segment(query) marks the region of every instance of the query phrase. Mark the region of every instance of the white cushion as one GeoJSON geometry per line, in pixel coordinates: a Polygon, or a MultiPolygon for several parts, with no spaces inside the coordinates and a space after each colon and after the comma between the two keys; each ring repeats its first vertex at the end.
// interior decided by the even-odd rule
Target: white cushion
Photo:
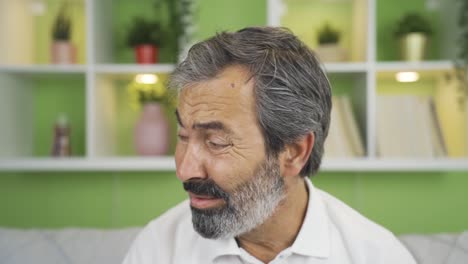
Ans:
{"type": "Polygon", "coordinates": [[[94,264],[110,264],[121,263],[127,251],[140,229],[141,228],[131,228],[114,230],[82,229],[78,229],[72,228],[60,230],[41,230],[35,229],[25,230],[0,228],[0,263],[5,264],[14,264],[45,263],[52,264],[56,263],[65,264],[71,263],[75,264],[79,263],[94,264]]]}
{"type": "Polygon", "coordinates": [[[457,234],[440,234],[426,235],[416,234],[399,236],[400,239],[411,252],[419,264],[468,264],[468,232],[464,232],[457,234]]]}

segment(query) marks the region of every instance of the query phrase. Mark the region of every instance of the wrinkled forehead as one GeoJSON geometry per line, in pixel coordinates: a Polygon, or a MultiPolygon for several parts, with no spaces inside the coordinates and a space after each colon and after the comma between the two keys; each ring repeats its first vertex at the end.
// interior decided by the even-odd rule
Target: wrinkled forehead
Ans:
{"type": "Polygon", "coordinates": [[[214,96],[223,99],[236,100],[239,98],[246,98],[253,97],[254,79],[246,67],[239,65],[233,65],[225,68],[214,77],[207,80],[188,84],[181,88],[179,95],[182,99],[187,98],[202,100],[207,96],[214,96]]]}
{"type": "Polygon", "coordinates": [[[245,116],[255,115],[254,94],[254,82],[249,73],[244,67],[238,66],[229,66],[214,78],[209,80],[195,83],[184,87],[180,92],[178,110],[181,115],[182,119],[189,118],[203,119],[218,118],[233,118],[244,115],[245,116]]]}

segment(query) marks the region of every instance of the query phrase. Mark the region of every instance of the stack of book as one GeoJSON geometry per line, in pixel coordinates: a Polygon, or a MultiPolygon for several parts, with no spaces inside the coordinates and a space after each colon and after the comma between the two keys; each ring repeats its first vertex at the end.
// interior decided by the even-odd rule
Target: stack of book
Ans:
{"type": "Polygon", "coordinates": [[[427,158],[450,157],[463,157],[468,155],[468,107],[465,103],[465,97],[460,91],[459,83],[453,78],[441,77],[434,88],[434,96],[424,95],[380,95],[377,99],[377,152],[380,157],[399,158],[427,158]]]}
{"type": "Polygon", "coordinates": [[[434,102],[430,96],[420,96],[391,95],[387,96],[378,96],[377,105],[377,148],[379,156],[384,157],[408,157],[428,158],[445,156],[447,152],[440,125],[437,119],[437,115],[434,102]]]}
{"type": "Polygon", "coordinates": [[[349,158],[361,156],[364,156],[365,153],[362,139],[360,134],[355,116],[352,110],[351,99],[347,96],[333,96],[332,101],[331,120],[329,132],[328,136],[325,142],[325,152],[324,154],[325,158],[349,158]]]}

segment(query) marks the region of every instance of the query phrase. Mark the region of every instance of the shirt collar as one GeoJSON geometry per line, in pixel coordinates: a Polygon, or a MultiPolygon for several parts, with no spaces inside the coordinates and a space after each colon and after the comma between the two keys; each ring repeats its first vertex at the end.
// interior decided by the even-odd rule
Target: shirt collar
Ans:
{"type": "Polygon", "coordinates": [[[300,230],[291,248],[292,252],[297,254],[322,258],[327,258],[330,254],[331,241],[330,236],[329,220],[326,211],[325,206],[319,192],[312,183],[309,178],[305,178],[305,179],[309,194],[306,214],[300,230]]]}
{"type": "Polygon", "coordinates": [[[214,259],[218,257],[232,255],[241,255],[241,251],[235,239],[234,238],[224,239],[208,239],[201,237],[200,243],[198,243],[199,250],[206,253],[206,257],[209,262],[205,263],[213,263],[214,259]]]}
{"type": "MultiPolygon", "coordinates": [[[[318,191],[311,182],[309,178],[305,178],[306,185],[308,190],[308,202],[306,214],[300,230],[292,246],[288,249],[293,253],[301,255],[322,258],[327,258],[330,254],[331,241],[330,236],[329,221],[323,201],[318,191]]],[[[206,252],[206,256],[211,262],[218,257],[230,255],[241,255],[241,251],[237,243],[234,238],[213,240],[200,237],[201,241],[198,245],[202,251],[206,252]]]]}

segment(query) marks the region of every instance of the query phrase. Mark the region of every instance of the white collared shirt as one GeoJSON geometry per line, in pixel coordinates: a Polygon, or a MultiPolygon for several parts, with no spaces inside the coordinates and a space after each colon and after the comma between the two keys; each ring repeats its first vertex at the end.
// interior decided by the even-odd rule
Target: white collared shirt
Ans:
{"type": "MultiPolygon", "coordinates": [[[[391,232],[367,219],[351,208],[332,196],[314,187],[310,180],[306,178],[309,195],[306,215],[298,235],[292,246],[279,253],[271,263],[306,264],[345,264],[349,263],[364,264],[416,264],[412,256],[391,232]]],[[[254,264],[263,263],[238,246],[234,238],[221,240],[204,239],[193,229],[188,199],[170,210],[160,217],[152,221],[143,229],[134,242],[125,259],[123,264],[179,264],[198,263],[202,264],[217,263],[249,263],[254,264]]]]}

